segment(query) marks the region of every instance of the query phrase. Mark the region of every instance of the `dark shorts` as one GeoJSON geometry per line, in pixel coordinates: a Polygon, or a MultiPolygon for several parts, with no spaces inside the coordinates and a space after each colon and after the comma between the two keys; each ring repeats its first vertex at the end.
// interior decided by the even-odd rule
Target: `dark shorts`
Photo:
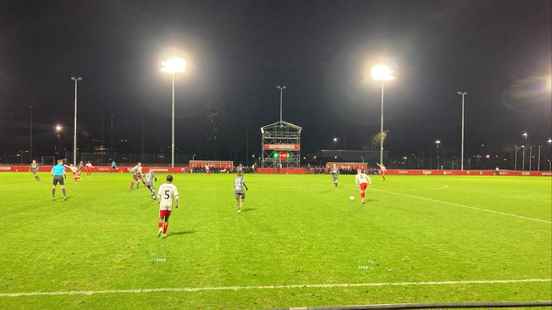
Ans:
{"type": "Polygon", "coordinates": [[[53,184],[54,186],[59,184],[60,185],[64,185],[64,177],[62,176],[54,176],[53,179],[53,184]]]}
{"type": "Polygon", "coordinates": [[[235,195],[236,199],[240,199],[241,198],[242,200],[245,199],[245,192],[235,192],[235,195]]]}

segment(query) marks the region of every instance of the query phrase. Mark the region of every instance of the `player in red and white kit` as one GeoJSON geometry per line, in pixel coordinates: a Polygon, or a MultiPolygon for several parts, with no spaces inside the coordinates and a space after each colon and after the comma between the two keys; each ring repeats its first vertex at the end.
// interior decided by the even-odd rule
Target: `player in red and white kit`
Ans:
{"type": "Polygon", "coordinates": [[[356,185],[360,187],[359,188],[361,201],[362,204],[365,204],[365,193],[367,188],[370,183],[371,185],[371,180],[369,176],[362,171],[361,169],[357,169],[357,174],[355,178],[356,185]]]}
{"type": "Polygon", "coordinates": [[[380,171],[380,175],[381,175],[383,180],[385,181],[386,170],[387,170],[385,166],[382,164],[377,163],[376,165],[379,167],[380,171]]]}
{"type": "Polygon", "coordinates": [[[137,165],[130,169],[129,171],[132,175],[132,179],[129,185],[129,189],[132,191],[134,187],[139,188],[139,183],[141,182],[143,175],[141,162],[138,162],[137,165]]]}
{"type": "Polygon", "coordinates": [[[80,180],[80,171],[79,167],[75,166],[72,164],[68,165],[63,165],[67,168],[72,171],[73,178],[75,182],[79,182],[80,180]]]}
{"type": "Polygon", "coordinates": [[[88,161],[85,166],[85,170],[87,175],[91,175],[92,171],[93,171],[94,167],[90,161],[88,161]]]}
{"type": "Polygon", "coordinates": [[[159,228],[158,235],[166,239],[167,234],[169,219],[173,206],[178,209],[179,199],[179,194],[176,186],[172,184],[173,178],[171,174],[166,177],[166,182],[162,184],[159,188],[158,193],[158,198],[160,202],[159,222],[158,227],[159,228]]]}

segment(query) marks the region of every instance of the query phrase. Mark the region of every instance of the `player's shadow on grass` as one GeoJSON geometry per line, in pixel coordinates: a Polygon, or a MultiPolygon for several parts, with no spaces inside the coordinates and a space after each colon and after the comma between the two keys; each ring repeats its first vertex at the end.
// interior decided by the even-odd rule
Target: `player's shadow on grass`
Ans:
{"type": "Polygon", "coordinates": [[[184,230],[186,231],[181,231],[170,233],[169,236],[175,236],[184,235],[193,234],[197,232],[194,230],[184,230]]]}
{"type": "Polygon", "coordinates": [[[243,207],[242,212],[251,212],[256,210],[256,208],[244,208],[243,207]]]}

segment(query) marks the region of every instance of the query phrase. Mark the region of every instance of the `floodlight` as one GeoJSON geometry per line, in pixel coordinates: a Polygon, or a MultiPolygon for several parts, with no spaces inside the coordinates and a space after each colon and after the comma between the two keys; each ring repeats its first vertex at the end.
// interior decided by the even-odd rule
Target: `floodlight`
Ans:
{"type": "Polygon", "coordinates": [[[374,80],[381,81],[385,81],[392,80],[396,77],[393,76],[393,72],[388,66],[380,64],[373,66],[371,70],[371,75],[374,80]]]}
{"type": "Polygon", "coordinates": [[[162,72],[171,73],[175,74],[176,73],[184,72],[186,68],[186,61],[183,59],[178,57],[174,57],[166,60],[161,63],[161,70],[162,72]]]}

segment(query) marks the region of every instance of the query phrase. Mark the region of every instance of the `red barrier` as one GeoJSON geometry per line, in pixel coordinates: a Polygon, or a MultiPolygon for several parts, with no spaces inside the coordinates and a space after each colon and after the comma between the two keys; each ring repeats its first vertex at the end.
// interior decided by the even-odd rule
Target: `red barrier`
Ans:
{"type": "Polygon", "coordinates": [[[366,163],[352,162],[327,162],[325,166],[326,169],[332,169],[334,164],[335,165],[337,169],[352,170],[362,169],[364,170],[368,169],[368,164],[366,163]]]}
{"type": "Polygon", "coordinates": [[[190,160],[189,163],[189,167],[194,169],[199,168],[205,168],[207,165],[209,168],[224,169],[233,169],[234,166],[233,161],[225,161],[203,160],[190,160]]]}
{"type": "MultiPolygon", "coordinates": [[[[89,169],[90,172],[115,173],[126,173],[134,166],[122,166],[112,169],[111,166],[94,166],[93,168],[84,168],[82,172],[86,172],[89,169]]],[[[173,167],[175,168],[168,167],[150,166],[152,167],[143,166],[143,172],[148,172],[153,169],[157,172],[162,173],[184,173],[189,171],[188,167],[173,167]]],[[[26,165],[15,165],[11,166],[0,166],[0,172],[30,172],[30,166],[26,165]]],[[[39,166],[39,172],[50,172],[52,167],[51,165],[39,166]]]]}
{"type": "Polygon", "coordinates": [[[464,176],[491,176],[495,175],[504,176],[552,176],[552,172],[546,171],[526,171],[504,170],[497,171],[493,170],[434,170],[412,169],[388,169],[386,173],[388,175],[441,175],[464,176]]]}
{"type": "MultiPolygon", "coordinates": [[[[497,175],[495,170],[441,170],[407,169],[388,169],[386,175],[433,175],[472,176],[490,176],[497,175]]],[[[257,173],[276,174],[308,174],[310,170],[302,168],[256,168],[257,173]]],[[[552,176],[552,172],[548,171],[527,171],[505,170],[499,170],[498,175],[502,176],[552,176]]],[[[143,166],[143,171],[147,172],[151,169],[161,173],[182,173],[189,172],[189,167],[179,167],[147,166],[143,166]]],[[[111,166],[96,166],[91,169],[91,172],[114,173],[127,173],[133,166],[122,166],[112,170],[111,166]]],[[[5,166],[0,166],[0,172],[30,172],[30,165],[7,165],[5,166]]],[[[39,172],[50,172],[52,167],[51,165],[39,166],[39,172]]]]}
{"type": "Polygon", "coordinates": [[[258,168],[257,167],[256,172],[260,173],[269,174],[303,174],[307,173],[307,170],[303,168],[258,168]]]}

